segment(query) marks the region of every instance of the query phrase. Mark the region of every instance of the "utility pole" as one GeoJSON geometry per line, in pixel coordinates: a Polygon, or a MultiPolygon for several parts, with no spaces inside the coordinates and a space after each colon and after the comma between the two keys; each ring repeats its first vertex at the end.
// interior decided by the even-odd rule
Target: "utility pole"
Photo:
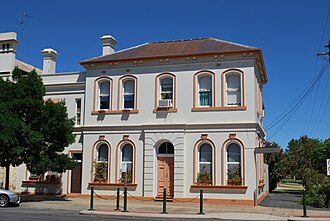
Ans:
{"type": "Polygon", "coordinates": [[[328,48],[328,52],[317,52],[317,54],[315,55],[320,56],[324,56],[328,55],[329,59],[330,62],[330,39],[324,47],[328,48]]]}

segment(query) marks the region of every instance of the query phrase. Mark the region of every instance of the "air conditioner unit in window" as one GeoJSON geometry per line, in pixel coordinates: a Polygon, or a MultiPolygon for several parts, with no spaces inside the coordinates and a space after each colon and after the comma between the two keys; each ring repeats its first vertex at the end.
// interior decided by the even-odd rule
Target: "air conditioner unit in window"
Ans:
{"type": "Polygon", "coordinates": [[[163,99],[165,100],[159,100],[159,102],[158,107],[162,108],[166,108],[174,106],[172,104],[172,100],[168,99],[163,99]]]}

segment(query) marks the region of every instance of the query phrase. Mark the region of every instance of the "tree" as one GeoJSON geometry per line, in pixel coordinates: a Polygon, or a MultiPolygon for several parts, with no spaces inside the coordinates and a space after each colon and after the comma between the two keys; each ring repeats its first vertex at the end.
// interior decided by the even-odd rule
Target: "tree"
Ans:
{"type": "Polygon", "coordinates": [[[313,139],[306,136],[303,136],[298,139],[297,140],[293,139],[289,142],[286,151],[288,155],[288,165],[290,166],[291,170],[291,175],[296,177],[302,180],[304,176],[304,172],[306,169],[313,168],[313,151],[314,153],[316,147],[320,145],[322,143],[317,139],[313,139]]]}
{"type": "Polygon", "coordinates": [[[34,71],[28,73],[22,72],[16,67],[12,74],[13,81],[0,79],[0,166],[6,167],[6,177],[5,188],[9,189],[9,180],[10,166],[17,166],[23,163],[27,165],[30,172],[34,173],[41,174],[49,170],[60,172],[73,167],[73,161],[65,155],[61,153],[68,145],[74,142],[74,135],[72,134],[74,121],[68,118],[66,111],[65,102],[55,104],[49,100],[45,102],[43,99],[45,91],[41,77],[34,71]]]}
{"type": "MultiPolygon", "coordinates": [[[[286,156],[282,149],[280,147],[280,152],[278,153],[273,153],[265,154],[264,157],[264,161],[269,167],[269,185],[270,191],[274,190],[277,186],[277,183],[282,180],[286,176],[287,172],[287,167],[285,166],[285,162],[286,156]]],[[[278,148],[279,146],[276,142],[271,143],[267,142],[265,148],[269,148],[273,147],[274,148],[278,148]]]]}

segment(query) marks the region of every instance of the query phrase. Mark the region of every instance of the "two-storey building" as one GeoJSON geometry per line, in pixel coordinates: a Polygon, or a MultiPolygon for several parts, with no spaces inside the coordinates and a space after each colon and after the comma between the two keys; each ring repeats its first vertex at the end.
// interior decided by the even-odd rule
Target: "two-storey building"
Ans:
{"type": "MultiPolygon", "coordinates": [[[[65,100],[68,108],[68,114],[76,120],[75,132],[77,141],[66,149],[68,155],[77,160],[76,168],[61,175],[61,193],[73,193],[88,194],[92,185],[99,194],[112,195],[117,187],[123,187],[126,179],[129,192],[132,196],[159,199],[166,187],[168,199],[193,199],[202,188],[208,202],[253,205],[258,203],[267,193],[267,174],[264,170],[263,156],[254,154],[255,149],[262,146],[265,136],[262,122],[264,114],[262,99],[262,89],[267,80],[261,49],[211,38],[147,43],[120,51],[115,51],[116,40],[111,36],[102,36],[103,52],[101,56],[80,62],[86,71],[70,73],[55,73],[57,52],[52,49],[43,49],[44,63],[42,76],[46,89],[46,99],[65,100]]],[[[28,191],[32,183],[24,165],[17,168],[17,191],[28,191]]]]}

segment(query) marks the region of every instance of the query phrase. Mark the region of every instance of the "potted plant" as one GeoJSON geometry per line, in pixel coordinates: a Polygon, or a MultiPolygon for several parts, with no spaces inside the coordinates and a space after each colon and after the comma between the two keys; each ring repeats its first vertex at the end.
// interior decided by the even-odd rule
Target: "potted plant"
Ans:
{"type": "Polygon", "coordinates": [[[197,181],[197,184],[202,185],[211,185],[212,183],[212,178],[211,173],[207,172],[205,167],[204,165],[200,173],[198,173],[196,181],[197,181]]]}
{"type": "Polygon", "coordinates": [[[127,174],[127,183],[132,183],[132,170],[128,170],[127,172],[122,172],[121,175],[120,181],[121,183],[125,183],[125,177],[127,174]]]}
{"type": "Polygon", "coordinates": [[[96,162],[95,165],[95,171],[94,178],[94,182],[107,182],[107,162],[96,162]]]}
{"type": "Polygon", "coordinates": [[[242,184],[242,180],[240,167],[235,167],[234,169],[230,170],[228,170],[228,177],[227,184],[233,186],[241,186],[242,184]]]}

